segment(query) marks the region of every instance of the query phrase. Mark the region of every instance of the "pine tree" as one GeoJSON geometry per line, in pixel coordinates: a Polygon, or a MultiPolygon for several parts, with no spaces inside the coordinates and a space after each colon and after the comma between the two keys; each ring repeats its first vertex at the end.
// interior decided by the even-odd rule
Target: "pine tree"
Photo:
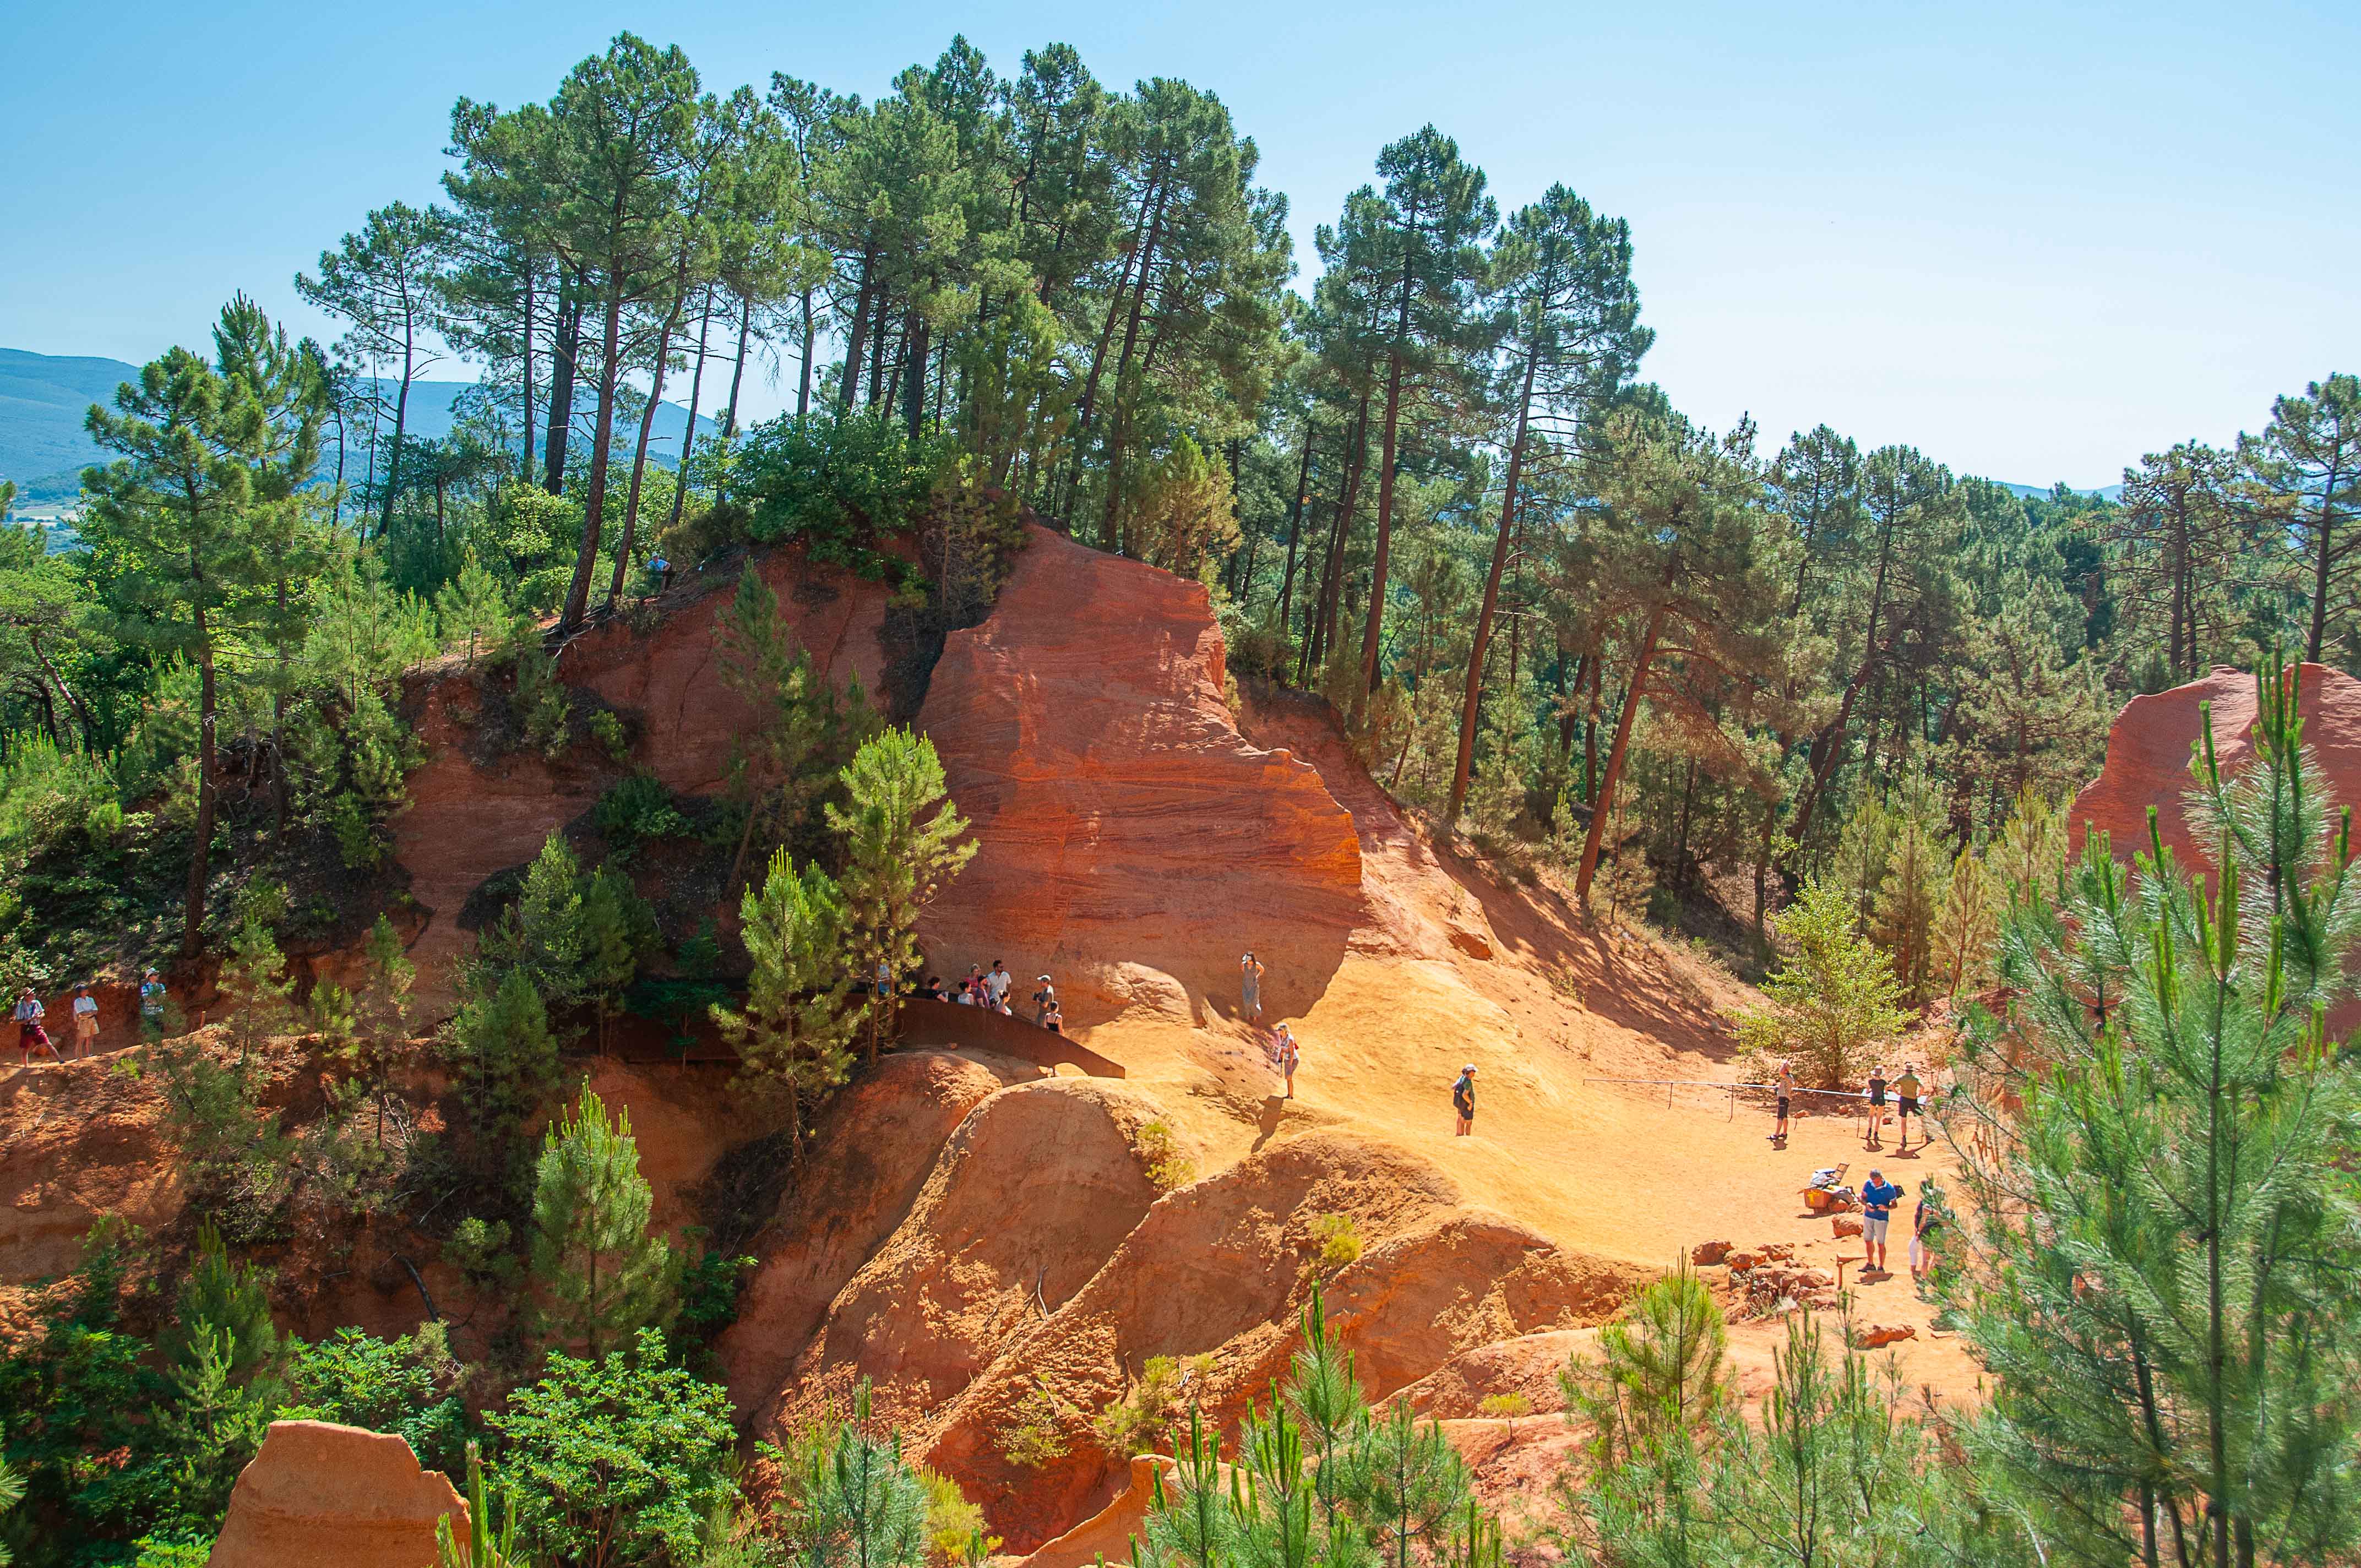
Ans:
{"type": "Polygon", "coordinates": [[[674,1314],[676,1269],[670,1245],[660,1236],[648,1235],[653,1192],[642,1176],[627,1109],[610,1120],[604,1103],[586,1085],[579,1100],[547,1133],[539,1163],[533,1208],[532,1272],[538,1291],[533,1314],[544,1343],[564,1348],[584,1347],[593,1361],[606,1349],[626,1343],[640,1329],[664,1326],[674,1314]]]}
{"type": "Polygon", "coordinates": [[[585,880],[577,861],[557,832],[551,832],[525,875],[515,904],[481,938],[478,959],[498,970],[522,969],[544,1003],[563,1006],[583,1000],[589,992],[585,974],[588,938],[584,927],[585,880]]]}
{"type": "Polygon", "coordinates": [[[783,1110],[793,1158],[802,1158],[801,1106],[841,1083],[851,1067],[851,1045],[859,1028],[840,990],[847,969],[844,905],[838,886],[812,863],[796,874],[785,850],[774,851],[760,889],[748,889],[741,901],[742,938],[753,964],[743,1010],[715,1004],[711,1015],[741,1054],[740,1084],[752,1095],[783,1110]]]}
{"type": "MultiPolygon", "coordinates": [[[[217,800],[216,732],[222,652],[233,638],[244,598],[258,578],[257,523],[278,524],[276,510],[288,504],[316,465],[321,411],[317,400],[297,395],[282,383],[304,379],[301,368],[225,356],[231,363],[220,369],[192,350],[175,347],[117,390],[113,410],[93,406],[85,423],[94,444],[119,455],[111,465],[83,471],[89,503],[80,528],[107,571],[105,596],[94,619],[103,630],[160,658],[185,658],[197,669],[196,806],[181,944],[185,958],[201,951],[217,800]]],[[[225,307],[218,346],[247,342],[250,333],[230,331],[252,307],[241,299],[225,307]]]]}
{"type": "Polygon", "coordinates": [[[716,635],[723,681],[752,706],[752,719],[734,739],[731,785],[747,812],[726,887],[739,887],[750,850],[759,831],[767,844],[795,834],[835,774],[879,725],[855,674],[841,699],[781,616],[776,596],[752,566],[741,574],[733,602],[718,620],[716,635]]]}
{"type": "Polygon", "coordinates": [[[1936,926],[1946,898],[1944,861],[1929,814],[1906,808],[1897,815],[1892,853],[1877,889],[1870,924],[1872,937],[1888,957],[1903,1005],[1918,1006],[1932,993],[1935,978],[1936,926]]]}
{"type": "Polygon", "coordinates": [[[1987,972],[2002,907],[2002,894],[1987,864],[1988,852],[1984,845],[1971,844],[1959,850],[1944,886],[1942,899],[1932,930],[1934,970],[1947,998],[1956,998],[1962,988],[1981,989],[1987,972]]]}
{"type": "Polygon", "coordinates": [[[232,1027],[241,1069],[261,1045],[273,1036],[284,1032],[292,1016],[293,977],[287,972],[286,959],[271,931],[266,910],[256,910],[242,921],[231,941],[231,955],[222,975],[223,987],[235,1003],[232,1027]]]}
{"type": "MultiPolygon", "coordinates": [[[[846,838],[847,867],[842,881],[850,955],[862,980],[870,983],[882,969],[897,981],[919,961],[915,929],[924,909],[978,851],[975,843],[961,841],[970,827],[947,795],[942,768],[930,740],[904,728],[889,729],[862,746],[840,774],[849,797],[846,807],[827,804],[829,826],[846,838]]],[[[873,1061],[898,997],[879,999],[873,985],[868,1056],[873,1061]]]]}
{"type": "Polygon", "coordinates": [[[849,1419],[824,1419],[791,1434],[786,1447],[760,1445],[775,1467],[781,1488],[774,1511],[780,1532],[798,1563],[870,1568],[917,1568],[928,1560],[928,1489],[903,1454],[899,1436],[883,1437],[873,1428],[870,1383],[864,1378],[855,1386],[849,1419]]]}
{"type": "Polygon", "coordinates": [[[1794,1058],[1808,1083],[1824,1088],[1846,1084],[1858,1073],[1871,1047],[1899,1033],[1908,1022],[1888,958],[1856,932],[1850,899],[1836,887],[1808,882],[1795,903],[1775,919],[1776,930],[1795,949],[1763,983],[1769,1005],[1741,1014],[1738,1032],[1745,1047],[1764,1058],[1794,1058]]]}
{"type": "Polygon", "coordinates": [[[2325,1037],[2326,1011],[2354,992],[2351,959],[2361,935],[2361,882],[2351,864],[2350,812],[2332,831],[2323,778],[2303,741],[2296,671],[2270,666],[2260,674],[2251,755],[2237,773],[2224,771],[2207,713],[2191,763],[2194,837],[2212,864],[2186,869],[2164,847],[2151,812],[2148,847],[2128,878],[2095,833],[2056,897],[2037,896],[2011,911],[2001,947],[2001,978],[2015,1001],[2006,1023],[1986,1019],[1970,1035],[1970,1069],[2023,1106],[2007,1121],[1990,1109],[1999,1091],[1948,1104],[1980,1258],[1944,1285],[1981,1359],[1996,1376],[1993,1403],[1966,1431],[1979,1464],[2054,1563],[2177,1563],[2201,1568],[2334,1561],[2361,1536],[2354,1457],[2361,1430],[2348,1247],[2361,1203],[2340,1165],[2361,1128],[2361,1068],[2325,1037]]]}
{"type": "MultiPolygon", "coordinates": [[[[2332,615],[2349,612],[2353,599],[2352,560],[2361,543],[2361,377],[2342,373],[2308,385],[2304,396],[2284,396],[2274,400],[2272,419],[2260,437],[2241,437],[2238,450],[2268,503],[2268,516],[2301,546],[2310,613],[2305,658],[2318,663],[2324,655],[2332,615]]],[[[2349,620],[2337,630],[2347,640],[2355,634],[2349,620]]]]}
{"type": "Polygon", "coordinates": [[[660,948],[653,914],[622,872],[602,868],[583,878],[579,907],[582,988],[595,1009],[599,1047],[604,1049],[608,1021],[636,977],[642,959],[660,948]]]}
{"type": "Polygon", "coordinates": [[[461,1102],[478,1141],[489,1151],[499,1149],[532,1114],[557,1074],[558,1052],[543,999],[525,969],[509,969],[494,988],[466,1002],[442,1033],[442,1050],[456,1073],[461,1102]]]}
{"type": "Polygon", "coordinates": [[[206,1351],[219,1347],[228,1376],[242,1381],[273,1363],[279,1353],[280,1339],[272,1319],[266,1276],[260,1269],[231,1260],[220,1232],[209,1223],[200,1225],[195,1263],[176,1298],[174,1311],[158,1343],[170,1365],[183,1372],[194,1372],[206,1351]]]}
{"type": "Polygon", "coordinates": [[[1690,1438],[1736,1397],[1726,1365],[1727,1330],[1720,1308],[1703,1281],[1685,1265],[1636,1290],[1624,1310],[1598,1332],[1599,1362],[1594,1366],[1576,1361],[1559,1374],[1569,1412],[1589,1421],[1594,1429],[1593,1454],[1600,1463],[1613,1464],[1653,1454],[1673,1441],[1690,1438]]]}
{"type": "Polygon", "coordinates": [[[508,592],[501,581],[471,557],[463,565],[458,575],[437,593],[435,605],[441,641],[446,645],[465,643],[467,665],[470,668],[479,652],[500,652],[523,632],[522,619],[511,604],[508,592]]]}

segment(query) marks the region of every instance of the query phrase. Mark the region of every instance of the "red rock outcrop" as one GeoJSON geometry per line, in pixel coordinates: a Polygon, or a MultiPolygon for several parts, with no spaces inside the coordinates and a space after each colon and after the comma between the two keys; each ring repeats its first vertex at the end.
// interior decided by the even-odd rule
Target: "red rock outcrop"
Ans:
{"type": "Polygon", "coordinates": [[[1539,1234],[1497,1214],[1461,1211],[1381,1242],[1334,1275],[1326,1293],[1326,1307],[1371,1399],[1380,1401],[1461,1353],[1540,1330],[1568,1328],[1598,1321],[1619,1310],[1649,1271],[1565,1254],[1539,1234]]]}
{"type": "Polygon", "coordinates": [[[467,1507],[443,1474],[423,1471],[403,1438],[327,1422],[292,1420],[273,1422],[258,1453],[241,1474],[234,1488],[224,1526],[207,1562],[210,1568],[431,1568],[438,1560],[434,1522],[447,1515],[462,1540],[467,1526],[467,1507]]]}
{"type": "Polygon", "coordinates": [[[874,1383],[877,1419],[917,1424],[961,1394],[1013,1335],[1064,1304],[1089,1281],[1140,1221],[1159,1194],[1133,1145],[1134,1127],[1156,1115],[1153,1106],[1114,1086],[1085,1079],[1056,1079],[1000,1090],[975,1106],[947,1142],[904,1222],[842,1290],[796,1368],[798,1395],[807,1403],[865,1376],[874,1383]]]}
{"type": "MultiPolygon", "coordinates": [[[[2147,811],[2156,806],[2162,840],[2184,866],[2212,866],[2217,847],[2196,842],[2183,801],[2191,785],[2189,764],[2202,727],[2202,706],[2210,702],[2216,753],[2226,774],[2239,770],[2252,754],[2250,733],[2257,711],[2256,678],[2249,674],[2219,665],[2201,680],[2129,701],[2111,727],[2103,771],[2074,799],[2069,826],[2071,842],[2078,853],[2089,828],[2108,832],[2114,854],[2127,861],[2148,849],[2147,811]]],[[[2326,776],[2331,823],[2342,806],[2361,806],[2361,680],[2317,663],[2301,663],[2299,712],[2305,722],[2304,738],[2326,776]]]]}
{"type": "Polygon", "coordinates": [[[1223,642],[1203,585],[1086,547],[1037,526],[987,621],[950,636],[919,718],[942,756],[952,796],[974,824],[982,850],[926,920],[923,936],[945,970],[1003,957],[1017,973],[1058,972],[1071,1022],[1142,1003],[1180,1013],[1212,996],[1225,1013],[1235,1008],[1240,951],[1256,948],[1268,966],[1266,1010],[1301,1013],[1332,975],[1362,911],[1360,857],[1352,820],[1309,764],[1246,741],[1225,704],[1223,642]]]}
{"type": "Polygon", "coordinates": [[[812,1158],[779,1209],[762,1265],[744,1291],[738,1317],[716,1345],[724,1378],[741,1416],[752,1416],[758,1432],[774,1429],[792,1364],[821,1327],[836,1297],[900,1224],[928,1180],[939,1151],[974,1106],[1013,1079],[1016,1063],[1005,1072],[984,1063],[939,1051],[890,1054],[832,1103],[820,1125],[816,1146],[826,1154],[812,1158]]]}
{"type": "MultiPolygon", "coordinates": [[[[732,741],[752,715],[748,703],[721,680],[715,622],[733,603],[738,576],[725,571],[679,586],[659,601],[665,617],[653,631],[640,635],[620,620],[609,621],[567,645],[560,668],[561,676],[616,707],[637,711],[643,724],[636,753],[672,791],[687,794],[714,794],[727,779],[732,741]]],[[[839,685],[856,675],[873,702],[880,700],[887,662],[880,639],[890,589],[833,568],[811,568],[799,549],[785,547],[751,563],[778,598],[782,619],[826,676],[839,685]]]]}

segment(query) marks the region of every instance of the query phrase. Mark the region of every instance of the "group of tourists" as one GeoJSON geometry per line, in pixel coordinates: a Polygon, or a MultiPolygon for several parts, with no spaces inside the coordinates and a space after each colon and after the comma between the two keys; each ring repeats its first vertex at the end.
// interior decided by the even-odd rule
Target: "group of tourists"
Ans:
{"type": "MultiPolygon", "coordinates": [[[[1895,1155],[1909,1154],[1908,1120],[1915,1115],[1921,1117],[1921,1150],[1931,1141],[1921,1105],[1923,1086],[1915,1063],[1905,1063],[1900,1073],[1889,1080],[1883,1062],[1871,1065],[1864,1091],[1851,1096],[1867,1102],[1866,1149],[1883,1148],[1883,1126],[1886,1121],[1889,1094],[1900,1127],[1895,1155]]],[[[1781,1060],[1773,1079],[1775,1121],[1770,1141],[1784,1145],[1789,1136],[1792,1097],[1797,1092],[1792,1060],[1781,1060]]],[[[1845,1096],[1849,1091],[1839,1090],[1810,1091],[1845,1096]]]]}
{"type": "MultiPolygon", "coordinates": [[[[1268,1065],[1283,1084],[1280,1098],[1294,1099],[1294,1079],[1300,1061],[1300,1045],[1288,1023],[1282,1021],[1262,1036],[1268,1065]]],[[[1240,1016],[1252,1027],[1259,1028],[1263,1012],[1259,988],[1267,968],[1248,950],[1240,959],[1240,1016]]]]}
{"type": "MultiPolygon", "coordinates": [[[[1866,1251],[1864,1277],[1887,1277],[1887,1241],[1893,1212],[1906,1194],[1907,1188],[1886,1180],[1882,1170],[1872,1169],[1860,1194],[1862,1217],[1862,1235],[1866,1251]]],[[[1921,1181],[1912,1217],[1912,1232],[1907,1253],[1909,1268],[1914,1279],[1923,1280],[1932,1266],[1934,1245],[1942,1223],[1938,1194],[1932,1182],[1921,1181]]]]}
{"type": "MultiPolygon", "coordinates": [[[[19,1034],[20,1066],[29,1068],[34,1052],[46,1052],[52,1061],[60,1062],[67,1059],[55,1046],[46,1029],[46,1005],[30,986],[21,989],[14,1013],[19,1034]]],[[[88,981],[77,987],[71,1006],[75,1060],[90,1056],[95,1048],[98,1035],[97,1004],[88,981]]]]}
{"type": "MultiPolygon", "coordinates": [[[[923,997],[985,1009],[1009,1017],[1018,1015],[1009,1000],[1016,981],[1002,959],[995,959],[988,971],[979,965],[972,965],[968,975],[948,990],[939,976],[929,975],[917,993],[923,997]]],[[[1038,1027],[1062,1034],[1062,1015],[1051,977],[1045,973],[1038,977],[1038,989],[1030,997],[1031,1021],[1038,1027]]]]}

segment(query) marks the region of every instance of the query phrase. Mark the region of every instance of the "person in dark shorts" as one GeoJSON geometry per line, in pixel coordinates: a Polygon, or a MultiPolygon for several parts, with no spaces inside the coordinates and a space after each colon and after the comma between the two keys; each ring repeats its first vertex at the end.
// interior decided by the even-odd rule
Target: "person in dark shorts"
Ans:
{"type": "Polygon", "coordinates": [[[1867,1081],[1867,1126],[1865,1147],[1873,1149],[1882,1146],[1882,1125],[1884,1118],[1888,1081],[1882,1063],[1874,1063],[1870,1067],[1867,1081]]]}
{"type": "Polygon", "coordinates": [[[1795,1087],[1792,1061],[1782,1060],[1774,1078],[1776,1120],[1773,1132],[1769,1140],[1783,1145],[1788,1137],[1791,1098],[1795,1087]]]}
{"type": "Polygon", "coordinates": [[[1915,1279],[1924,1280],[1933,1267],[1936,1239],[1942,1223],[1939,1207],[1939,1197],[1933,1182],[1921,1182],[1913,1215],[1913,1233],[1909,1246],[1909,1266],[1915,1279]]]}
{"type": "Polygon", "coordinates": [[[1039,988],[1032,996],[1031,1000],[1035,1005],[1035,1023],[1039,1026],[1047,1027],[1049,1015],[1059,1011],[1055,987],[1049,975],[1044,974],[1038,977],[1039,988]]]}
{"type": "Polygon", "coordinates": [[[1896,1109],[1899,1132],[1896,1153],[1907,1152],[1908,1145],[1908,1120],[1914,1113],[1922,1115],[1922,1149],[1927,1139],[1920,1105],[1921,1083],[1916,1072],[1915,1064],[1905,1064],[1902,1074],[1894,1080],[1892,1088],[1896,1099],[1896,1109]]]}
{"type": "Polygon", "coordinates": [[[1452,1087],[1452,1098],[1457,1118],[1455,1136],[1471,1135],[1475,1113],[1477,1067],[1471,1063],[1466,1065],[1452,1087]]]}

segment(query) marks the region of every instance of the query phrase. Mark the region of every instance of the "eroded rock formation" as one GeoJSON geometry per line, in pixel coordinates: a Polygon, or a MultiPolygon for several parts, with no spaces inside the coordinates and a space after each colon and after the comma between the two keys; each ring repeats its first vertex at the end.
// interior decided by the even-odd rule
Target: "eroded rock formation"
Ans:
{"type": "Polygon", "coordinates": [[[462,1540],[467,1526],[467,1507],[442,1473],[423,1471],[403,1438],[327,1422],[290,1420],[272,1423],[261,1447],[236,1484],[223,1529],[208,1560],[208,1568],[426,1568],[438,1562],[434,1523],[447,1515],[462,1540]]]}

